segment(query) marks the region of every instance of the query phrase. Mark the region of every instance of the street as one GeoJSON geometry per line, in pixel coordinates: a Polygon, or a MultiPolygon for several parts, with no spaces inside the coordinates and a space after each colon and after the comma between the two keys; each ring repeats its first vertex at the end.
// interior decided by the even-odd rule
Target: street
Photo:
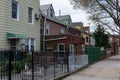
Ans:
{"type": "Polygon", "coordinates": [[[71,75],[71,76],[68,77],[62,80],[120,80],[120,55],[115,55],[117,56],[113,56],[107,59],[94,64],[83,70],[71,75]]]}

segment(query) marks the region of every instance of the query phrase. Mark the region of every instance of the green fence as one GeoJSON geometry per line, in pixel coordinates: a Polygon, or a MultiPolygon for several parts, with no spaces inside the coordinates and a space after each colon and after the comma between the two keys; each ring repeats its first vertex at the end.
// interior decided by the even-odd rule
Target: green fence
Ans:
{"type": "Polygon", "coordinates": [[[90,64],[94,63],[98,61],[100,61],[100,48],[94,47],[86,47],[86,52],[88,55],[88,63],[90,64]]]}

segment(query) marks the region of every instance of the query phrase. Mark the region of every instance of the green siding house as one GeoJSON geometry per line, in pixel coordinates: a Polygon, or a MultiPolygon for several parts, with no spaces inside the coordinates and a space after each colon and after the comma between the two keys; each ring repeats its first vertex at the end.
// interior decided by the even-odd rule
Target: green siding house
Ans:
{"type": "Polygon", "coordinates": [[[39,5],[40,7],[39,2],[39,0],[0,0],[0,49],[4,49],[19,50],[25,48],[23,49],[30,50],[40,50],[40,27],[39,12],[39,8],[40,10],[39,5]]]}

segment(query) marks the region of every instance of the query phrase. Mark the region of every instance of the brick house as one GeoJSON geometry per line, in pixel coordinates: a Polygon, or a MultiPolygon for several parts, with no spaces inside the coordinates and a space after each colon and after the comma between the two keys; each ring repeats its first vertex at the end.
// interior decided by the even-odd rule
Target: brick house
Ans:
{"type": "MultiPolygon", "coordinates": [[[[80,31],[65,24],[63,23],[65,22],[62,22],[54,17],[54,18],[55,19],[51,18],[45,14],[43,14],[45,13],[41,11],[41,27],[42,25],[41,29],[42,43],[40,44],[44,45],[40,47],[42,47],[41,50],[42,51],[50,51],[54,52],[52,51],[63,52],[70,52],[71,55],[77,54],[81,54],[82,53],[81,49],[82,51],[81,46],[83,42],[84,44],[83,39],[80,35],[81,35],[81,31],[80,31]]],[[[49,9],[48,6],[46,10],[49,9]]]]}
{"type": "Polygon", "coordinates": [[[112,55],[113,53],[115,55],[120,53],[120,46],[119,48],[120,44],[119,36],[117,35],[110,35],[109,37],[109,41],[111,48],[112,55]]]}

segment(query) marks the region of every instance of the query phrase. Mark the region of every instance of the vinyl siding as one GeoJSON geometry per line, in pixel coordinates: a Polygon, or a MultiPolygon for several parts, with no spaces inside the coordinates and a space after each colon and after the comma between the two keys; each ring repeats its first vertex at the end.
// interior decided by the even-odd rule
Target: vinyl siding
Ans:
{"type": "MultiPolygon", "coordinates": [[[[3,14],[5,22],[4,20],[4,27],[3,25],[4,31],[3,29],[4,37],[3,35],[5,42],[2,44],[8,47],[7,48],[9,47],[8,41],[6,37],[6,32],[16,33],[19,34],[23,34],[27,36],[29,38],[35,38],[36,42],[36,50],[40,50],[40,21],[35,19],[34,17],[34,24],[29,24],[28,21],[28,7],[29,7],[33,8],[34,14],[37,13],[39,13],[39,0],[15,0],[18,1],[19,5],[19,19],[18,21],[12,18],[12,8],[11,10],[12,6],[12,0],[0,0],[0,6],[1,6],[2,3],[2,1],[5,6],[1,7],[0,8],[0,11],[2,7],[2,9],[4,13],[5,14],[1,13],[0,14],[0,15],[3,14]]],[[[21,43],[24,43],[25,40],[21,40],[20,44],[21,43]]],[[[2,39],[3,38],[0,38],[0,42],[2,39]]],[[[1,22],[0,24],[1,26],[1,22]]]]}
{"type": "Polygon", "coordinates": [[[5,16],[4,18],[5,14],[4,9],[5,5],[4,4],[4,0],[0,0],[0,49],[4,49],[6,47],[5,42],[6,42],[5,39],[6,38],[5,33],[4,27],[5,25],[5,16]]]}
{"type": "Polygon", "coordinates": [[[84,34],[82,34],[84,39],[85,39],[85,45],[89,45],[89,35],[82,33],[84,34]],[[88,37],[88,42],[86,42],[86,37],[88,37]]]}

